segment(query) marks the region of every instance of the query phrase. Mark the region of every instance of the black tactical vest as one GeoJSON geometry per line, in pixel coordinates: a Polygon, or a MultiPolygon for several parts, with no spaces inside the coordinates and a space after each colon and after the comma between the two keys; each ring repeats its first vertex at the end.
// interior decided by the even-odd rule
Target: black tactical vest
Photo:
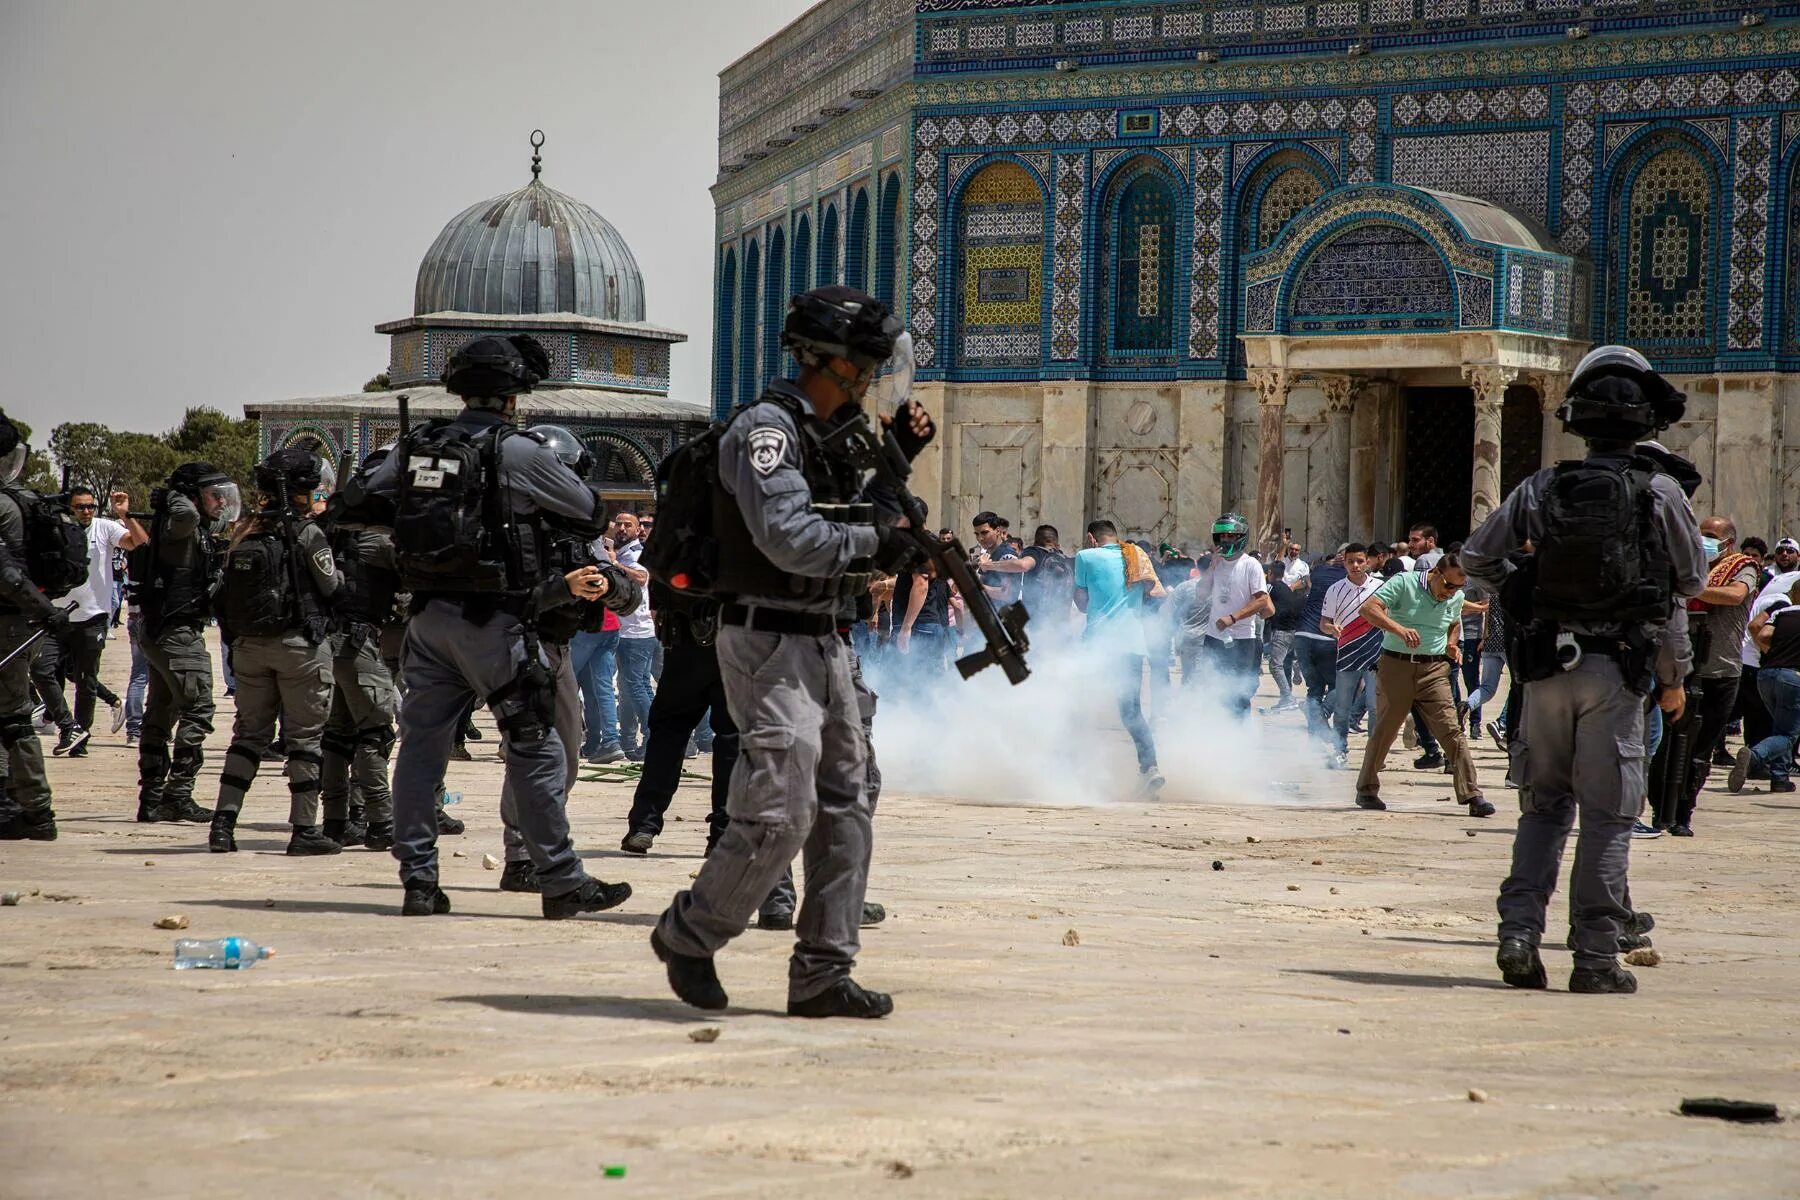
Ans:
{"type": "Polygon", "coordinates": [[[147,542],[128,553],[131,605],[143,613],[147,636],[153,639],[170,629],[202,627],[211,617],[212,600],[222,575],[223,555],[202,514],[200,525],[184,545],[171,545],[167,530],[166,494],[160,488],[153,495],[153,513],[147,542]]]}
{"type": "Polygon", "coordinates": [[[340,625],[381,627],[393,617],[400,580],[397,570],[375,564],[366,557],[363,545],[368,529],[364,524],[338,524],[333,530],[331,540],[334,555],[342,580],[333,598],[333,607],[340,625]]]}

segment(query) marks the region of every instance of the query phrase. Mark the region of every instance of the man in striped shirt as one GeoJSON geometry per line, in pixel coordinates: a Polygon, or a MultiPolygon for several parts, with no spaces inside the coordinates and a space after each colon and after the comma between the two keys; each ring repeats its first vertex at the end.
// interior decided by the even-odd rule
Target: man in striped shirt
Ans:
{"type": "Polygon", "coordinates": [[[1334,582],[1325,595],[1319,630],[1337,640],[1336,675],[1332,696],[1335,703],[1334,721],[1337,745],[1331,765],[1339,770],[1347,766],[1348,734],[1356,698],[1366,686],[1372,688],[1371,678],[1381,650],[1381,632],[1361,616],[1360,609],[1384,581],[1367,572],[1368,557],[1365,545],[1352,542],[1343,552],[1344,579],[1334,582]]]}

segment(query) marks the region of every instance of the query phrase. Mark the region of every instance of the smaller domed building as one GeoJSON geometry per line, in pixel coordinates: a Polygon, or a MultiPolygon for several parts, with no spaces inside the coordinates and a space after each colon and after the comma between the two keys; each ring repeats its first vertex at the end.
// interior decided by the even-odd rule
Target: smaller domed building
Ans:
{"type": "MultiPolygon", "coordinates": [[[[375,326],[390,339],[389,390],[246,404],[245,413],[259,422],[259,453],[300,445],[321,454],[343,475],[369,452],[398,438],[400,397],[406,396],[412,422],[455,414],[463,406],[437,382],[451,353],[480,336],[529,334],[543,346],[552,361],[550,375],[518,403],[519,426],[553,423],[568,427],[590,448],[596,461],[592,480],[617,507],[636,507],[651,498],[654,467],[676,444],[702,430],[711,417],[706,407],[669,398],[671,349],[687,335],[647,323],[644,279],[632,252],[615,227],[591,207],[542,183],[540,157],[533,153],[531,182],[517,191],[470,206],[446,225],[419,264],[412,316],[375,326]]],[[[542,145],[542,134],[533,134],[534,151],[542,145]]]]}

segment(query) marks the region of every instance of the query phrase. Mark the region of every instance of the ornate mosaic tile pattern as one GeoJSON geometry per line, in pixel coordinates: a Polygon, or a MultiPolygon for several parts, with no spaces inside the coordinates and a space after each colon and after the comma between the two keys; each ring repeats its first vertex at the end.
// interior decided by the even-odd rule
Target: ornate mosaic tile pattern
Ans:
{"type": "Polygon", "coordinates": [[[1710,177],[1704,165],[1687,148],[1673,147],[1654,152],[1638,170],[1631,188],[1628,214],[1629,228],[1626,262],[1625,333],[1636,343],[1703,343],[1708,337],[1713,225],[1713,197],[1710,177]]]}
{"type": "Polygon", "coordinates": [[[1394,124],[1398,127],[1491,121],[1513,122],[1539,120],[1550,110],[1551,102],[1548,88],[1540,84],[1491,88],[1470,88],[1406,93],[1395,97],[1393,104],[1394,124]]]}
{"type": "Polygon", "coordinates": [[[1318,199],[1324,190],[1324,184],[1310,171],[1296,166],[1280,173],[1264,192],[1258,209],[1256,250],[1267,248],[1295,215],[1318,199]]]}
{"type": "Polygon", "coordinates": [[[1506,207],[1547,225],[1547,183],[1550,177],[1550,130],[1535,129],[1488,133],[1400,136],[1393,141],[1391,177],[1394,182],[1476,197],[1506,207]]]}
{"type": "Polygon", "coordinates": [[[1080,356],[1083,283],[1082,263],[1087,189],[1087,156],[1077,153],[1058,155],[1056,161],[1051,330],[1051,358],[1060,361],[1070,361],[1080,356]]]}
{"type": "Polygon", "coordinates": [[[961,289],[959,318],[961,362],[974,367],[1033,366],[1038,362],[1042,319],[1043,240],[1045,197],[1034,177],[1021,165],[1005,160],[989,163],[970,179],[962,195],[962,247],[959,274],[961,289]]]}
{"type": "Polygon", "coordinates": [[[914,339],[916,361],[921,368],[937,366],[936,343],[937,339],[938,295],[937,282],[939,263],[938,236],[941,229],[941,205],[942,189],[939,177],[939,156],[921,144],[914,163],[914,190],[912,196],[912,244],[910,300],[911,329],[914,339]]]}
{"type": "Polygon", "coordinates": [[[1446,316],[1454,311],[1455,304],[1450,281],[1434,249],[1412,233],[1390,226],[1371,225],[1350,228],[1324,245],[1310,260],[1293,286],[1292,313],[1297,323],[1302,318],[1379,317],[1394,314],[1446,316]]]}
{"type": "Polygon", "coordinates": [[[1107,281],[1102,321],[1109,334],[1101,347],[1111,354],[1173,353],[1177,212],[1175,187],[1158,160],[1147,160],[1127,168],[1127,175],[1113,182],[1114,201],[1107,211],[1107,233],[1101,248],[1102,275],[1107,281]]]}
{"type": "Polygon", "coordinates": [[[1763,345],[1765,324],[1764,281],[1769,223],[1772,118],[1763,115],[1738,118],[1733,184],[1730,271],[1727,296],[1727,340],[1729,349],[1755,349],[1763,345]]]}
{"type": "Polygon", "coordinates": [[[1197,147],[1194,152],[1193,195],[1193,268],[1190,293],[1189,356],[1196,359],[1210,359],[1218,356],[1220,349],[1219,327],[1226,161],[1231,152],[1226,146],[1197,147]]]}

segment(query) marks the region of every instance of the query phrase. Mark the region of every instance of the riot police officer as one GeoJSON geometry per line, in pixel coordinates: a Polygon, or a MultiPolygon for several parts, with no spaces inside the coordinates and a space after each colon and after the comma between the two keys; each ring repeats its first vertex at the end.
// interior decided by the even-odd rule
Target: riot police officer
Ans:
{"type": "Polygon", "coordinates": [[[178,467],[152,496],[148,542],[130,552],[131,605],[142,614],[141,647],[150,672],[139,742],[139,821],[210,822],[214,813],[192,802],[193,783],[203,762],[203,742],[213,728],[212,662],[204,636],[221,567],[220,543],[214,534],[237,520],[241,506],[237,485],[214,464],[194,461],[178,467]]]}
{"type": "Polygon", "coordinates": [[[570,838],[564,807],[568,765],[555,723],[554,676],[538,635],[534,597],[550,572],[544,515],[594,523],[603,501],[539,439],[513,428],[517,400],[549,371],[549,357],[532,338],[479,337],[452,355],[443,374],[443,385],[467,405],[456,418],[407,431],[393,455],[368,478],[368,491],[395,501],[394,543],[402,578],[413,598],[401,665],[407,691],[400,712],[400,744],[393,775],[395,854],[405,892],[403,915],[448,914],[451,902],[438,885],[434,795],[469,701],[479,698],[494,712],[503,743],[506,774],[516,796],[519,822],[542,888],[542,912],[550,920],[611,908],[629,898],[630,887],[589,878],[570,838]]]}
{"type": "Polygon", "coordinates": [[[839,421],[865,420],[859,406],[902,329],[881,303],[855,289],[830,285],[791,301],[781,341],[802,367],[797,380],[779,379],[734,417],[719,441],[712,519],[718,546],[716,591],[722,595],[717,651],[730,712],[740,731],[740,758],[731,778],[727,829],[690,889],[677,894],[650,939],[677,996],[698,1008],[719,1009],[727,1003],[712,956],[745,926],[803,846],[806,899],[798,915],[798,942],[790,962],[788,1011],[791,1015],[881,1017],[892,1011],[892,1000],[851,980],[870,858],[871,827],[862,724],[851,674],[850,649],[836,634],[839,604],[866,589],[874,568],[902,563],[911,555],[904,531],[874,524],[870,508],[855,504],[863,490],[861,472],[824,442],[839,421]]]}
{"type": "Polygon", "coordinates": [[[57,834],[50,787],[44,768],[42,748],[34,726],[30,675],[33,657],[30,648],[19,649],[41,628],[66,628],[67,618],[38,587],[30,573],[26,545],[26,507],[34,498],[15,491],[30,452],[17,427],[0,413],[0,654],[11,652],[13,656],[0,670],[0,740],[8,776],[0,793],[0,840],[55,841],[57,834]]]}
{"type": "MultiPolygon", "coordinates": [[[[603,531],[596,525],[551,520],[553,574],[540,586],[537,596],[540,635],[555,678],[555,728],[562,745],[566,765],[565,792],[578,780],[583,710],[568,645],[577,632],[600,630],[605,609],[616,613],[634,611],[642,601],[642,587],[618,565],[602,560],[594,548],[603,531]]],[[[503,891],[538,894],[542,889],[519,821],[517,793],[509,777],[503,786],[501,801],[505,865],[498,886],[503,891]]],[[[592,467],[592,457],[572,432],[560,426],[539,424],[526,432],[538,437],[579,476],[585,479],[592,467]]]]}
{"type": "MultiPolygon", "coordinates": [[[[340,491],[332,497],[327,512],[332,548],[342,580],[333,602],[332,667],[334,694],[321,741],[323,833],[344,846],[359,843],[372,850],[391,850],[393,843],[392,805],[387,765],[396,739],[396,687],[381,651],[381,634],[394,617],[399,581],[391,537],[393,503],[359,488],[340,491]],[[347,500],[352,493],[360,502],[352,507],[347,500]]],[[[365,475],[389,455],[391,446],[371,451],[360,468],[365,475]]]]}
{"type": "Polygon", "coordinates": [[[1704,555],[1694,514],[1677,482],[1635,451],[1636,443],[1680,419],[1686,399],[1631,348],[1608,345],[1590,352],[1577,367],[1559,415],[1566,429],[1587,441],[1587,457],[1540,471],[1516,488],[1465,543],[1461,557],[1468,574],[1499,595],[1519,627],[1514,677],[1525,688],[1521,726],[1512,745],[1522,783],[1511,873],[1500,888],[1498,967],[1512,987],[1544,988],[1548,980],[1538,952],[1564,846],[1579,811],[1580,832],[1571,885],[1574,963],[1568,989],[1586,993],[1635,992],[1636,979],[1616,962],[1620,934],[1633,919],[1626,883],[1631,829],[1647,799],[1645,733],[1650,696],[1667,714],[1680,715],[1689,659],[1685,602],[1705,585],[1704,555]],[[1508,556],[1529,539],[1536,551],[1520,573],[1508,556]]]}
{"type": "Polygon", "coordinates": [[[275,451],[254,470],[262,507],[233,530],[216,605],[223,638],[231,646],[237,704],[231,743],[227,750],[208,845],[214,853],[236,852],[235,825],[246,795],[275,736],[277,718],[283,723],[292,834],[285,853],[296,856],[335,855],[343,848],[320,828],[321,735],[332,701],[332,658],[327,636],[331,601],[342,581],[327,536],[312,518],[313,493],[322,485],[323,471],[319,457],[298,447],[275,451]]]}

